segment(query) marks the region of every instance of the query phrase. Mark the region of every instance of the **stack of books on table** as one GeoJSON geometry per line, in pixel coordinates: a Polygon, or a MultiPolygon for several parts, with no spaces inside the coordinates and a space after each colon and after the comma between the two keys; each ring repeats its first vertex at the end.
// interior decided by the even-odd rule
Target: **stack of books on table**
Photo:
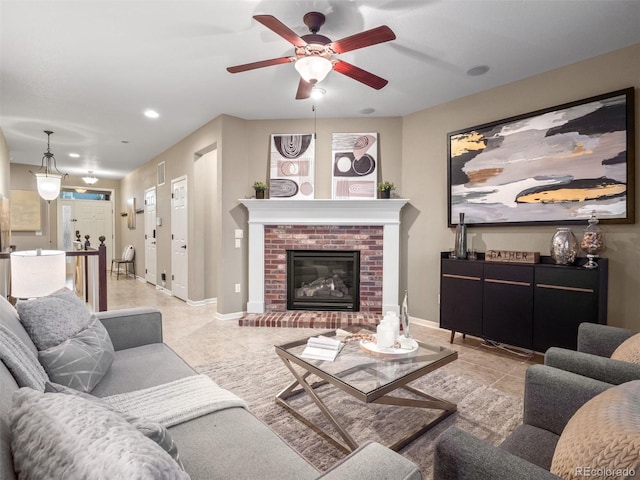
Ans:
{"type": "Polygon", "coordinates": [[[317,337],[312,337],[308,339],[307,344],[303,352],[300,356],[303,358],[310,359],[328,361],[334,361],[344,344],[338,340],[324,336],[319,336],[317,337]]]}

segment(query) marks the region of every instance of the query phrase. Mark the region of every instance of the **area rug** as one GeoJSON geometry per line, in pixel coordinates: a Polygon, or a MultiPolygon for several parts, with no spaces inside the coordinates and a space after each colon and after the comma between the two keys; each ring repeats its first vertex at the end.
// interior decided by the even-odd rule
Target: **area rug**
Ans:
{"type": "MultiPolygon", "coordinates": [[[[345,453],[294,417],[289,411],[275,403],[274,396],[294,379],[272,348],[254,352],[253,358],[238,359],[199,366],[196,370],[211,377],[222,387],[230,390],[249,403],[250,411],[265,423],[319,470],[324,471],[344,457],[345,453]]],[[[425,479],[432,479],[434,439],[452,424],[493,444],[500,443],[522,420],[522,400],[477,382],[448,373],[446,366],[409,384],[431,395],[457,404],[459,410],[398,452],[419,465],[425,479]]],[[[400,438],[411,429],[427,422],[437,411],[381,405],[365,404],[327,384],[316,391],[359,444],[370,439],[388,445],[400,438]]],[[[305,393],[289,400],[306,415],[327,429],[331,429],[328,422],[305,393]]]]}

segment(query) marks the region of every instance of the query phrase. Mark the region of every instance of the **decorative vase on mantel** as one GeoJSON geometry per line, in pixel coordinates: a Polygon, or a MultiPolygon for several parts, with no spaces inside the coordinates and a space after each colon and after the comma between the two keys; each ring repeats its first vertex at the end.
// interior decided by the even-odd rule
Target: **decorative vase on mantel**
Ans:
{"type": "Polygon", "coordinates": [[[559,227],[552,238],[551,243],[550,253],[556,264],[561,265],[570,265],[574,263],[578,252],[578,241],[570,228],[559,227]]]}
{"type": "Polygon", "coordinates": [[[464,217],[465,215],[462,211],[459,215],[459,222],[456,228],[454,249],[457,259],[466,259],[467,255],[467,228],[464,222],[464,217]]]}
{"type": "Polygon", "coordinates": [[[256,190],[255,193],[255,198],[258,199],[264,199],[265,197],[265,190],[256,190]]]}

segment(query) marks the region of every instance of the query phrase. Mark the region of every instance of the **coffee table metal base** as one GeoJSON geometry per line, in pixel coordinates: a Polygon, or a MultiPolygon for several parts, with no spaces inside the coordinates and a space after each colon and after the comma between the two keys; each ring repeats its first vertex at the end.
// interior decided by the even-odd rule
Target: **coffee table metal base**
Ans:
{"type": "MultiPolygon", "coordinates": [[[[358,444],[342,425],[313,389],[331,383],[325,380],[312,383],[306,381],[312,372],[307,371],[301,374],[294,369],[292,364],[288,359],[280,357],[296,379],[283,390],[275,396],[276,402],[288,410],[298,419],[340,449],[348,453],[358,448],[358,444]],[[290,404],[287,398],[306,392],[339,434],[343,441],[338,440],[330,432],[306,417],[306,416],[290,404]]],[[[388,447],[394,451],[398,451],[452,414],[457,410],[456,404],[431,396],[408,385],[398,387],[422,398],[421,399],[398,397],[387,394],[375,399],[371,403],[430,409],[440,409],[442,413],[416,430],[408,434],[388,447]]]]}

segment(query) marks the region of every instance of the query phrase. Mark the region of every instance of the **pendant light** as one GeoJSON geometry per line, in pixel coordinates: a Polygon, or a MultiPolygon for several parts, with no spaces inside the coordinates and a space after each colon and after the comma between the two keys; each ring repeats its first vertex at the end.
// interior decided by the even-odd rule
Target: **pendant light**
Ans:
{"type": "Polygon", "coordinates": [[[41,162],[41,166],[39,170],[35,172],[30,172],[35,175],[37,182],[37,189],[41,198],[49,202],[56,199],[60,193],[61,181],[69,175],[64,174],[58,170],[55,157],[50,150],[50,135],[55,132],[49,131],[44,131],[47,135],[47,151],[45,152],[41,162]]]}
{"type": "Polygon", "coordinates": [[[96,178],[92,171],[88,171],[88,175],[87,175],[81,178],[87,185],[94,185],[98,180],[98,178],[96,178]]]}

